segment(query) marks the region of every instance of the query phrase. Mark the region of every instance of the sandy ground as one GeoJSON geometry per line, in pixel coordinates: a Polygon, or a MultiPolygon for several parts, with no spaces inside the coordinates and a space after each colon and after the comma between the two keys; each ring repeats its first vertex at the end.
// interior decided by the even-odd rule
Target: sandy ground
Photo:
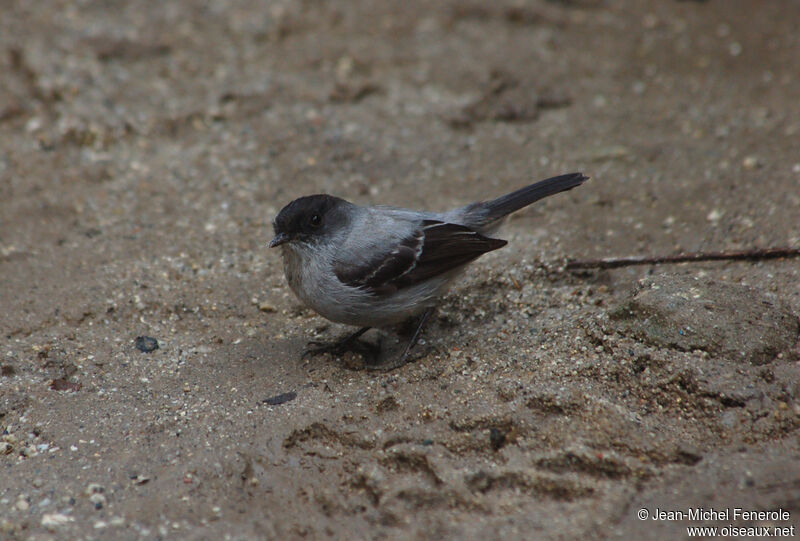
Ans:
{"type": "MultiPolygon", "coordinates": [[[[566,259],[800,245],[800,6],[796,1],[534,0],[528,2],[306,1],[131,2],[3,1],[0,28],[0,533],[2,539],[499,539],[678,539],[690,524],[783,527],[800,525],[800,353],[797,342],[800,296],[798,260],[649,266],[607,271],[567,272],[566,259]],[[443,301],[412,363],[389,374],[364,370],[359,357],[300,359],[308,340],[333,339],[347,331],[302,308],[288,290],[277,253],[266,248],[275,212],[296,196],[325,191],[359,202],[442,209],[497,195],[543,177],[578,170],[593,177],[586,185],[517,214],[502,231],[510,246],[481,258],[443,301]],[[700,509],[784,510],[789,517],[639,520],[639,511],[700,509]],[[136,337],[155,337],[159,349],[145,353],[147,342],[136,337]]],[[[391,346],[394,334],[372,332],[367,338],[391,346]]]]}

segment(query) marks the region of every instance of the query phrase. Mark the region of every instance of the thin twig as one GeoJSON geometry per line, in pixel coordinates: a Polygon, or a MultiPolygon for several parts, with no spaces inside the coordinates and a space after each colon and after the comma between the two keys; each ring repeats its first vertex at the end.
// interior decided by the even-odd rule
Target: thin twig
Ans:
{"type": "Polygon", "coordinates": [[[623,267],[627,266],[644,265],[670,264],[690,262],[729,260],[749,260],[754,261],[767,259],[800,257],[800,248],[767,248],[738,251],[708,252],[690,252],[664,256],[639,256],[616,258],[609,258],[590,260],[576,260],[568,262],[566,266],[566,270],[587,269],[606,269],[623,267]]]}

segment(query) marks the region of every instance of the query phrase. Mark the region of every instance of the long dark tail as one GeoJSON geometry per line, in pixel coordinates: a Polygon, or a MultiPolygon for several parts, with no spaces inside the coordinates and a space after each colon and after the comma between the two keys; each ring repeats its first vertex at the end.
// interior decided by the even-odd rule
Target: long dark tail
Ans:
{"type": "Polygon", "coordinates": [[[580,173],[570,173],[546,179],[535,183],[490,201],[477,204],[485,208],[486,214],[485,223],[489,224],[511,213],[527,206],[539,200],[557,193],[569,190],[582,184],[590,178],[580,173]]]}

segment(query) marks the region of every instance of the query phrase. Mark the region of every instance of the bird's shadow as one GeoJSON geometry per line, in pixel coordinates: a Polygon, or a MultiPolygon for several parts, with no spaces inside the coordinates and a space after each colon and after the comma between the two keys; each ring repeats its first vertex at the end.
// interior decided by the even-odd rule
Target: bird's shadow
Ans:
{"type": "Polygon", "coordinates": [[[432,320],[423,332],[423,337],[411,350],[403,362],[398,362],[414,332],[417,320],[413,318],[388,330],[378,329],[370,329],[361,337],[347,342],[348,334],[328,342],[309,342],[310,349],[303,354],[304,358],[314,357],[323,355],[328,356],[340,362],[343,367],[355,371],[367,370],[380,371],[390,371],[406,364],[415,362],[433,352],[436,348],[428,344],[431,335],[435,335],[438,325],[432,320]]]}

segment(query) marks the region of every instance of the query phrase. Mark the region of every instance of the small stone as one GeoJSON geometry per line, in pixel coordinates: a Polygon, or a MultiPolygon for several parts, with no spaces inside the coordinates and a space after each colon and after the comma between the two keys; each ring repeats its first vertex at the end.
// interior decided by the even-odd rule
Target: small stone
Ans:
{"type": "Polygon", "coordinates": [[[157,339],[152,337],[146,336],[139,336],[135,338],[135,347],[140,351],[144,353],[149,353],[158,349],[159,349],[159,345],[157,339]]]}
{"type": "Polygon", "coordinates": [[[42,479],[41,478],[37,478],[32,481],[32,485],[36,488],[40,488],[42,487],[44,483],[42,479]]]}
{"type": "Polygon", "coordinates": [[[98,510],[102,509],[106,502],[105,496],[101,493],[93,493],[89,498],[90,502],[94,505],[95,509],[98,510]]]}
{"type": "Polygon", "coordinates": [[[29,503],[26,499],[22,498],[21,498],[16,502],[15,507],[20,511],[26,511],[30,508],[30,504],[29,503]]]}
{"type": "Polygon", "coordinates": [[[489,436],[490,438],[490,443],[493,450],[497,451],[503,447],[507,443],[507,439],[506,432],[496,427],[491,427],[489,436]]]}
{"type": "Polygon", "coordinates": [[[294,400],[297,396],[296,392],[291,391],[291,392],[284,393],[264,399],[263,403],[273,406],[278,405],[294,400]]]}
{"type": "Polygon", "coordinates": [[[149,482],[150,480],[149,476],[139,474],[135,474],[130,477],[133,483],[137,485],[143,485],[149,482]]]}
{"type": "Polygon", "coordinates": [[[3,441],[4,442],[0,442],[0,455],[5,455],[10,454],[13,450],[13,446],[11,443],[3,441]]]}
{"type": "Polygon", "coordinates": [[[273,313],[277,312],[277,308],[273,305],[265,301],[258,304],[258,309],[262,312],[269,313],[273,313]]]}
{"type": "Polygon", "coordinates": [[[110,526],[120,526],[124,525],[125,521],[123,517],[113,517],[108,521],[100,520],[94,523],[93,527],[96,529],[102,529],[106,528],[110,526]]]}
{"type": "Polygon", "coordinates": [[[41,526],[52,532],[54,530],[71,522],[74,522],[74,518],[70,516],[59,513],[53,513],[49,514],[43,514],[41,521],[41,526]]]}
{"type": "Polygon", "coordinates": [[[742,164],[745,169],[752,170],[758,168],[761,164],[759,158],[751,155],[744,158],[742,164]]]}
{"type": "Polygon", "coordinates": [[[723,216],[723,212],[717,209],[713,209],[707,216],[706,219],[710,222],[718,222],[721,218],[723,216]]]}

